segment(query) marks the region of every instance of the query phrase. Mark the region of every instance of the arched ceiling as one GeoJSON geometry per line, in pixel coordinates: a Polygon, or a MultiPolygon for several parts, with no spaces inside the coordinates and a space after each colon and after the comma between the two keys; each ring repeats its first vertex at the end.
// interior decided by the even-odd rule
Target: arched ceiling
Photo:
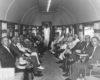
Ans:
{"type": "Polygon", "coordinates": [[[12,22],[27,24],[32,25],[41,25],[41,22],[44,21],[52,21],[52,24],[55,25],[65,25],[77,23],[87,22],[91,21],[100,20],[100,0],[51,0],[50,12],[46,12],[46,11],[48,0],[0,0],[0,20],[4,20],[12,22]]]}

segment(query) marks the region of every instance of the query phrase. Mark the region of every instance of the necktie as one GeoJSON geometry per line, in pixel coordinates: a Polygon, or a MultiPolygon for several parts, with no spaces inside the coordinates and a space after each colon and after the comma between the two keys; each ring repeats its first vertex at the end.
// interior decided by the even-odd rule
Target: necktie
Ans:
{"type": "Polygon", "coordinates": [[[87,43],[86,48],[87,48],[89,43],[87,43]]]}
{"type": "Polygon", "coordinates": [[[9,48],[7,48],[8,52],[10,53],[12,57],[14,57],[11,52],[9,48]]]}
{"type": "Polygon", "coordinates": [[[90,59],[93,57],[96,47],[94,47],[92,54],[90,57],[90,59]]]}

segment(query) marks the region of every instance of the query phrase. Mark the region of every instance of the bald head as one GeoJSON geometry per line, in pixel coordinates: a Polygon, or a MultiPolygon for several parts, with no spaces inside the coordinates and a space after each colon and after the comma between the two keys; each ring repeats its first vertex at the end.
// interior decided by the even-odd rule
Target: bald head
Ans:
{"type": "Polygon", "coordinates": [[[78,37],[78,35],[76,33],[74,36],[75,41],[78,37]]]}
{"type": "Polygon", "coordinates": [[[1,40],[2,45],[5,46],[9,47],[9,39],[7,37],[3,37],[1,40]]]}
{"type": "Polygon", "coordinates": [[[18,36],[17,38],[16,36],[12,38],[12,43],[17,44],[18,40],[18,36]]]}

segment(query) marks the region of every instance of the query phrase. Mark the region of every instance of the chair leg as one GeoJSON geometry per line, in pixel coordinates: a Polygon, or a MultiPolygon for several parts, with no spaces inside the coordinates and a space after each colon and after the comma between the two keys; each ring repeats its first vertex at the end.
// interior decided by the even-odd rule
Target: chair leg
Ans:
{"type": "Polygon", "coordinates": [[[70,64],[69,71],[69,77],[71,77],[71,72],[72,74],[71,68],[72,68],[70,64]]]}

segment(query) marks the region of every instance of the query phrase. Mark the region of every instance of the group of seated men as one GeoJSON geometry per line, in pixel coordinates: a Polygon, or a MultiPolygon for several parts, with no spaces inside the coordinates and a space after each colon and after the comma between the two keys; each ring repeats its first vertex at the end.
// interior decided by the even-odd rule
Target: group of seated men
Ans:
{"type": "Polygon", "coordinates": [[[77,36],[75,33],[74,37],[70,36],[72,35],[70,34],[67,35],[62,35],[58,37],[52,42],[51,47],[52,48],[51,51],[55,56],[56,54],[56,57],[60,59],[59,60],[57,63],[62,63],[64,64],[60,66],[63,70],[66,73],[62,76],[66,76],[69,77],[65,80],[85,80],[86,78],[86,69],[91,68],[92,70],[93,66],[100,66],[100,47],[99,38],[97,37],[92,37],[92,38],[88,35],[85,36],[85,37],[82,35],[77,36]],[[71,72],[69,71],[71,68],[71,72]],[[72,67],[69,67],[70,66],[72,67]]]}
{"type": "Polygon", "coordinates": [[[31,68],[32,70],[31,72],[35,75],[33,76],[37,76],[40,77],[44,75],[42,74],[41,70],[45,69],[45,68],[41,66],[42,61],[40,59],[43,55],[43,42],[40,34],[38,34],[35,36],[34,34],[30,34],[28,35],[24,35],[26,36],[21,35],[19,36],[15,36],[10,39],[7,37],[2,37],[1,41],[0,50],[0,60],[2,68],[15,68],[15,73],[21,72],[25,73],[24,72],[26,68],[29,69],[31,68]]]}

